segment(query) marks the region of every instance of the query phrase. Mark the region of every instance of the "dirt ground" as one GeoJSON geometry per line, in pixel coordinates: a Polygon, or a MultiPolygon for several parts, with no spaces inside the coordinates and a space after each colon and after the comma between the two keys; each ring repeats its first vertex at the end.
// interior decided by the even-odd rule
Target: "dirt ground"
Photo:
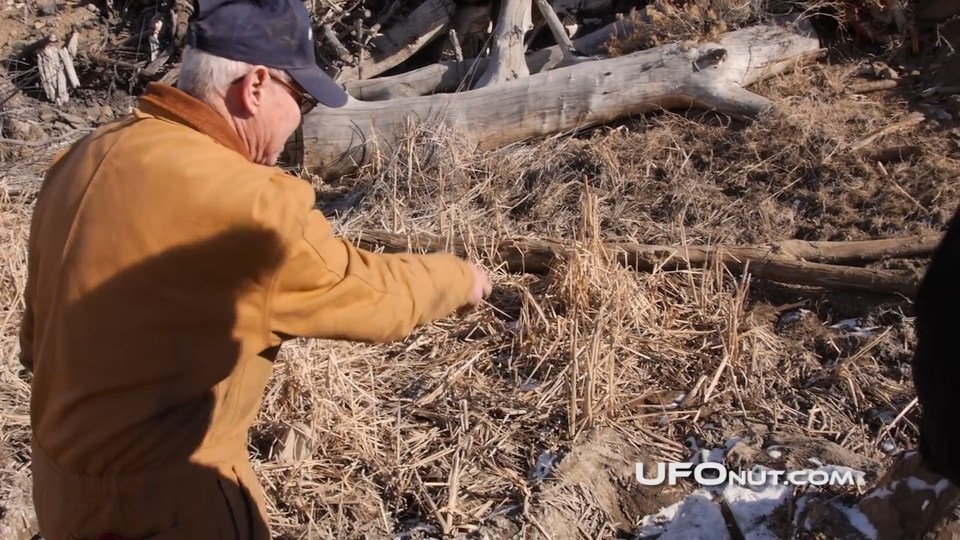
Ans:
{"type": "MultiPolygon", "coordinates": [[[[271,525],[281,538],[429,536],[464,534],[477,538],[631,538],[660,510],[681,501],[695,486],[648,489],[634,480],[635,463],[690,459],[704,449],[729,448],[721,457],[737,467],[809,468],[812,463],[850,467],[873,481],[895,453],[914,447],[917,433],[909,366],[914,338],[910,298],[791,286],[736,276],[717,268],[639,273],[617,266],[596,249],[586,249],[545,276],[519,275],[492,268],[495,290],[487,306],[463,319],[452,318],[419,330],[402,343],[378,346],[299,340],[284,348],[251,439],[250,454],[269,497],[271,525]]],[[[338,232],[352,236],[367,228],[476,237],[538,237],[570,240],[624,240],[650,244],[758,243],[779,240],[862,240],[939,232],[960,201],[960,60],[960,20],[922,28],[919,55],[903,44],[890,47],[833,41],[826,60],[750,88],[778,103],[780,112],[747,124],[700,112],[661,112],[584,132],[485,152],[466,151],[442,134],[429,134],[361,173],[329,184],[304,173],[338,232]],[[907,158],[880,163],[849,147],[913,113],[924,114],[924,122],[877,138],[866,150],[918,146],[907,158]],[[884,66],[894,70],[902,83],[894,89],[857,93],[850,88],[875,79],[884,66]]],[[[77,62],[82,84],[63,107],[49,103],[37,89],[17,92],[13,84],[31,76],[29,62],[16,60],[18,49],[50,32],[80,27],[91,52],[117,29],[92,3],[58,2],[56,15],[41,15],[33,4],[7,0],[0,8],[0,127],[0,538],[28,539],[36,532],[29,491],[29,378],[16,360],[31,204],[50,156],[90,129],[126,114],[142,84],[132,73],[85,58],[77,62]]],[[[926,260],[887,260],[873,265],[919,277],[926,260]]],[[[782,537],[793,528],[782,506],[764,525],[782,537]]],[[[713,531],[703,538],[726,538],[726,531],[713,531]]]]}

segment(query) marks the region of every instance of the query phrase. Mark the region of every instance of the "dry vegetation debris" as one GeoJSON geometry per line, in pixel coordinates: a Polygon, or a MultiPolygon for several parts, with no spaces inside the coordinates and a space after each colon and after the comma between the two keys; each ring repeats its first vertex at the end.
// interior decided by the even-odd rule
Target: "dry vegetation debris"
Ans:
{"type": "MultiPolygon", "coordinates": [[[[450,133],[412,133],[408,144],[355,176],[327,185],[314,180],[322,207],[345,236],[370,228],[460,236],[475,247],[481,238],[542,237],[579,241],[579,253],[546,276],[510,274],[494,267],[495,291],[486,307],[464,319],[450,319],[417,331],[404,342],[379,346],[300,340],[283,349],[251,440],[250,451],[268,495],[272,525],[283,537],[382,537],[404,530],[429,535],[476,532],[492,537],[575,534],[608,538],[634,530],[643,517],[679,500],[686,490],[645,490],[630,482],[635,461],[681,460],[741,437],[728,456],[737,463],[799,468],[811,457],[876,474],[891,451],[910,447],[917,436],[909,366],[913,338],[909,300],[788,287],[732,275],[721,267],[635,273],[614,263],[599,240],[629,240],[646,243],[754,243],[784,239],[839,240],[899,236],[938,231],[960,198],[954,119],[937,119],[881,137],[867,149],[919,144],[921,151],[883,164],[850,148],[921,105],[901,94],[848,94],[846,87],[857,78],[855,61],[820,64],[757,86],[754,90],[784,105],[782,114],[742,126],[717,115],[661,113],[582,133],[488,151],[465,151],[450,133]]],[[[0,177],[0,474],[0,536],[29,539],[28,379],[16,362],[28,226],[33,194],[53,147],[1,146],[7,152],[0,177]]],[[[694,13],[697,32],[722,31],[742,15],[712,2],[689,2],[682,13],[694,13]]],[[[664,7],[655,34],[641,34],[637,44],[613,43],[611,53],[677,38],[694,24],[664,7]],[[689,26],[670,27],[671,17],[689,26]]],[[[98,108],[109,99],[117,112],[130,103],[113,67],[93,71],[110,85],[76,107],[98,108]]],[[[72,129],[57,116],[34,125],[51,134],[72,129]]],[[[923,260],[880,263],[919,274],[923,260]]],[[[370,4],[371,18],[390,6],[370,4]]],[[[5,127],[16,114],[0,113],[5,127]]]]}

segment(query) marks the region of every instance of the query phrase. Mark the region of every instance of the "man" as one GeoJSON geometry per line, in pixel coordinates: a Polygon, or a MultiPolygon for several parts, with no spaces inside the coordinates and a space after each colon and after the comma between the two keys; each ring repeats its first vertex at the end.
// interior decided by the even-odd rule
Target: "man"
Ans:
{"type": "Polygon", "coordinates": [[[314,100],[324,107],[341,107],[349,98],[316,67],[308,14],[300,0],[201,0],[192,21],[177,88],[151,84],[129,117],[103,127],[59,155],[48,172],[37,201],[31,230],[25,316],[21,330],[22,363],[33,373],[31,405],[34,500],[42,536],[49,540],[112,538],[145,539],[269,538],[264,497],[247,458],[247,437],[282,341],[294,336],[376,342],[404,338],[414,327],[479,304],[491,287],[480,269],[449,254],[383,255],[364,252],[333,236],[328,222],[316,210],[312,186],[274,167],[284,144],[314,100]]]}

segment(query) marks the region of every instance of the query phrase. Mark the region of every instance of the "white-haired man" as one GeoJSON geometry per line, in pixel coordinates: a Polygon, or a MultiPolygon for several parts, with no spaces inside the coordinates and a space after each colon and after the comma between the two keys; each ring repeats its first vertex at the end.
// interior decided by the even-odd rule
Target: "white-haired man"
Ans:
{"type": "Polygon", "coordinates": [[[316,66],[309,15],[300,0],[200,0],[191,23],[177,88],[151,83],[130,117],[102,127],[58,156],[48,172],[38,198],[31,229],[25,315],[21,329],[21,361],[32,374],[31,416],[34,501],[42,535],[47,539],[269,538],[264,497],[247,457],[247,439],[281,343],[294,336],[376,342],[402,339],[417,326],[479,303],[491,287],[478,267],[449,254],[383,255],[360,251],[332,234],[330,225],[316,209],[312,186],[275,168],[281,150],[309,106],[340,107],[350,98],[316,66]]]}

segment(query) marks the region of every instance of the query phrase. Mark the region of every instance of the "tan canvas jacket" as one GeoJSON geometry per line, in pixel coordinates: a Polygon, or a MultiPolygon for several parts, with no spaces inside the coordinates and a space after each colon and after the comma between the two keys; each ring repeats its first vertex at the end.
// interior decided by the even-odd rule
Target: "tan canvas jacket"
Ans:
{"type": "Polygon", "coordinates": [[[35,503],[43,534],[48,540],[117,534],[130,538],[266,538],[264,497],[247,460],[247,433],[257,414],[279,345],[292,336],[383,342],[405,337],[414,327],[447,315],[466,302],[474,279],[466,263],[451,255],[381,255],[360,250],[332,234],[330,224],[315,208],[314,190],[307,182],[249,161],[239,137],[215,111],[172,87],[152,83],[131,116],[100,128],[61,154],[49,170],[38,198],[31,230],[25,316],[21,333],[22,363],[33,372],[31,407],[35,503]]]}

